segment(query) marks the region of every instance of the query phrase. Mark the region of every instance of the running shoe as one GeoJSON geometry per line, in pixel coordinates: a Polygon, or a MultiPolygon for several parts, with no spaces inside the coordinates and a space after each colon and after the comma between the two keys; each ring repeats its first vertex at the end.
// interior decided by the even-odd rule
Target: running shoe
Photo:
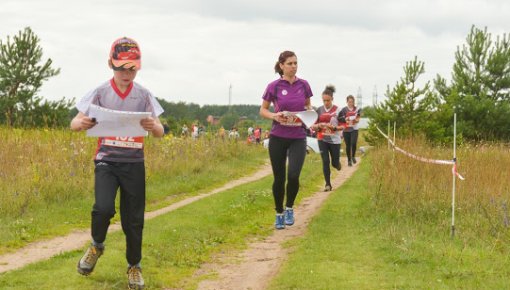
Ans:
{"type": "Polygon", "coordinates": [[[128,279],[128,288],[131,289],[144,289],[144,281],[142,275],[142,271],[140,267],[138,266],[130,266],[127,271],[128,279]]]}
{"type": "Polygon", "coordinates": [[[287,208],[285,211],[284,215],[285,225],[293,225],[294,223],[294,216],[293,209],[291,208],[287,208]]]}
{"type": "Polygon", "coordinates": [[[93,271],[98,259],[102,255],[104,251],[104,247],[100,248],[95,246],[92,243],[78,263],[77,268],[78,273],[79,273],[83,275],[88,275],[93,271]]]}
{"type": "Polygon", "coordinates": [[[285,227],[284,219],[284,215],[282,214],[276,214],[275,228],[279,230],[282,229],[286,228],[285,227]]]}

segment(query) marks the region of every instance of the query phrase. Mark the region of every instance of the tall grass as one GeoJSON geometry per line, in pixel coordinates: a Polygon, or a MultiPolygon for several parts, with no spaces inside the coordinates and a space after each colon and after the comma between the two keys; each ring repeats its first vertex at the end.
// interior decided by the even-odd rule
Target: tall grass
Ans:
{"type": "MultiPolygon", "coordinates": [[[[359,166],[358,171],[329,197],[319,214],[314,217],[305,236],[288,243],[294,249],[269,289],[476,289],[509,289],[508,277],[510,273],[510,248],[499,238],[492,237],[485,228],[473,228],[473,219],[480,219],[479,213],[462,209],[458,214],[458,232],[454,239],[450,238],[449,229],[449,201],[443,201],[441,192],[420,191],[415,184],[417,179],[428,179],[419,186],[425,188],[432,178],[430,169],[421,170],[418,165],[402,166],[400,158],[393,164],[384,160],[388,158],[386,149],[371,151],[359,166]],[[404,172],[402,177],[395,174],[381,185],[378,202],[374,203],[373,166],[379,166],[379,175],[382,169],[389,172],[393,167],[401,166],[396,172],[404,172]],[[391,186],[402,194],[397,196],[385,190],[391,186]],[[444,207],[434,214],[429,208],[444,207]],[[437,205],[420,208],[426,202],[437,205]],[[410,174],[405,170],[414,170],[410,174]]],[[[437,149],[428,153],[448,155],[448,150],[437,149]]],[[[438,172],[437,178],[451,180],[451,176],[445,176],[438,172]]],[[[459,200],[462,205],[468,203],[463,195],[459,200]]]]}
{"type": "MultiPolygon", "coordinates": [[[[0,146],[0,229],[3,237],[0,241],[0,253],[7,247],[18,247],[27,242],[46,236],[60,234],[58,228],[67,231],[74,227],[87,227],[90,221],[90,210],[93,200],[93,157],[98,139],[86,137],[85,133],[77,133],[66,130],[41,130],[0,128],[1,139],[0,146]]],[[[157,207],[158,202],[173,196],[213,187],[253,170],[265,160],[267,153],[262,149],[255,146],[248,146],[242,142],[232,142],[206,137],[197,140],[174,138],[156,138],[148,137],[145,143],[148,208],[157,207]]]]}
{"type": "MultiPolygon", "coordinates": [[[[436,226],[438,231],[448,232],[451,220],[452,184],[451,166],[429,164],[418,161],[392,151],[383,146],[377,149],[371,154],[373,159],[372,176],[370,183],[373,194],[374,207],[376,211],[384,211],[399,219],[414,223],[418,228],[420,224],[431,224],[436,226]]],[[[510,176],[508,169],[510,165],[510,150],[508,146],[501,144],[484,144],[480,145],[464,145],[457,150],[458,170],[467,180],[462,181],[456,180],[456,226],[461,236],[479,239],[486,239],[495,242],[490,237],[506,244],[510,242],[509,227],[510,176]]],[[[398,146],[417,155],[434,159],[441,159],[452,160],[452,148],[431,148],[421,141],[404,140],[398,142],[398,146]]]]}

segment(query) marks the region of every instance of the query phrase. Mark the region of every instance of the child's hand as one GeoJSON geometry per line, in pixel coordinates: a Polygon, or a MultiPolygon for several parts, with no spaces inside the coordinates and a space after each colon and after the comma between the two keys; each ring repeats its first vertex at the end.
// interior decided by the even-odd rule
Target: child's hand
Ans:
{"type": "Polygon", "coordinates": [[[86,116],[82,118],[81,117],[80,124],[80,129],[82,130],[86,130],[90,129],[96,125],[97,123],[95,118],[90,118],[86,116]]]}
{"type": "Polygon", "coordinates": [[[148,117],[143,119],[140,121],[140,125],[144,128],[143,129],[150,132],[153,131],[156,123],[155,124],[154,118],[150,117],[148,117]]]}

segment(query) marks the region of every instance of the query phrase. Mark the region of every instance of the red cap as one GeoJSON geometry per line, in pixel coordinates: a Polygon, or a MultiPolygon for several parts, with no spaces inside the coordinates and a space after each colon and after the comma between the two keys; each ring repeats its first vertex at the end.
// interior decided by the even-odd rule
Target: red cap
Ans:
{"type": "Polygon", "coordinates": [[[141,52],[137,43],[135,40],[126,37],[122,37],[114,41],[111,47],[110,54],[110,59],[113,69],[116,70],[126,69],[139,70],[141,69],[141,52]]]}

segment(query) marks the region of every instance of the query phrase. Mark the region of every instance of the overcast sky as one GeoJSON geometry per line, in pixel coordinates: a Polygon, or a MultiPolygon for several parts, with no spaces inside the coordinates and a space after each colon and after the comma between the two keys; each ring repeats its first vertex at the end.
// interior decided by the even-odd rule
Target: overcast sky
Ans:
{"type": "Polygon", "coordinates": [[[321,105],[320,95],[327,83],[337,86],[336,102],[343,106],[347,94],[357,95],[360,88],[364,105],[371,104],[376,89],[381,101],[388,85],[393,86],[403,74],[403,65],[416,56],[425,63],[426,74],[422,78],[423,82],[431,80],[438,74],[449,79],[457,45],[462,45],[473,24],[496,35],[510,32],[510,1],[503,0],[377,1],[312,0],[305,1],[275,0],[188,0],[180,1],[148,0],[142,1],[126,0],[120,1],[0,0],[0,39],[5,40],[29,25],[40,39],[45,59],[50,57],[62,73],[45,82],[40,92],[46,99],[55,100],[64,97],[78,99],[113,75],[107,64],[109,49],[114,39],[124,36],[131,37],[139,42],[142,52],[142,69],[135,80],[150,90],[154,95],[167,101],[226,105],[229,101],[229,85],[232,84],[232,104],[260,104],[262,95],[267,84],[278,77],[272,69],[282,50],[292,50],[298,55],[298,77],[308,80],[314,93],[312,105],[321,105]]]}

